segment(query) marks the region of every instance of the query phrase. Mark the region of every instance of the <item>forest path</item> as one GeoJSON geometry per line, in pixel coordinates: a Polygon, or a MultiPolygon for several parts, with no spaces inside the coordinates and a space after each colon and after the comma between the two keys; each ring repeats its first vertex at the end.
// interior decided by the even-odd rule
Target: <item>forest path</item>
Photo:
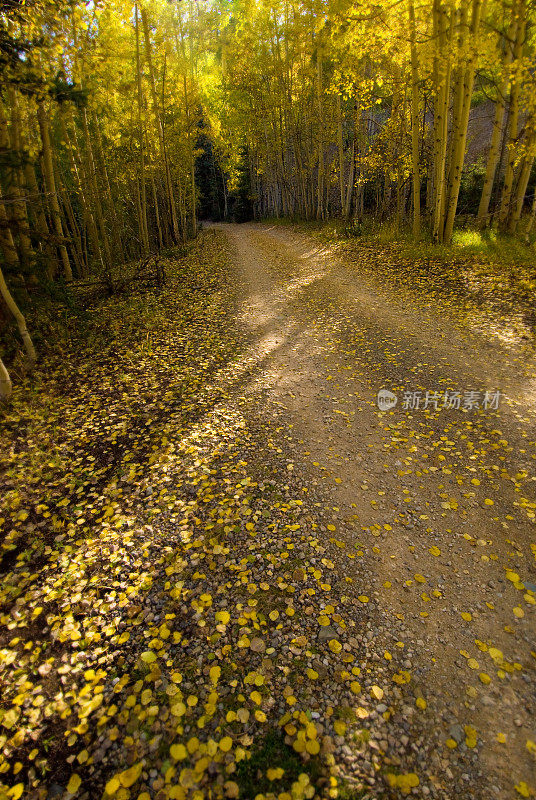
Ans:
{"type": "Polygon", "coordinates": [[[249,224],[216,226],[229,237],[242,293],[239,318],[249,331],[257,368],[249,392],[258,402],[259,414],[291,426],[296,447],[294,468],[319,492],[337,523],[336,537],[356,550],[353,561],[341,555],[339,578],[352,577],[354,590],[370,610],[372,660],[392,668],[393,678],[406,692],[406,701],[394,711],[396,737],[427,759],[432,783],[445,786],[455,779],[456,797],[514,797],[525,791],[520,779],[534,785],[534,746],[535,656],[533,652],[536,538],[534,534],[536,478],[534,474],[536,373],[534,353],[529,346],[509,342],[498,327],[488,334],[437,307],[433,297],[402,295],[390,287],[387,275],[368,276],[307,235],[285,227],[249,224]],[[501,390],[499,410],[435,408],[403,410],[402,391],[461,391],[480,391],[501,390]],[[388,413],[378,410],[375,396],[381,387],[398,393],[398,406],[388,413]]]}

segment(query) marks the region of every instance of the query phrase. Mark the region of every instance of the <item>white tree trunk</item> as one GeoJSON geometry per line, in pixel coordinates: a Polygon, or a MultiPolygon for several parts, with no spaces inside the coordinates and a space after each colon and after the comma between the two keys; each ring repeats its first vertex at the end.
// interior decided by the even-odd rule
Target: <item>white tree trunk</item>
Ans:
{"type": "Polygon", "coordinates": [[[0,402],[8,403],[11,398],[12,392],[12,385],[10,377],[8,371],[0,357],[0,402]]]}

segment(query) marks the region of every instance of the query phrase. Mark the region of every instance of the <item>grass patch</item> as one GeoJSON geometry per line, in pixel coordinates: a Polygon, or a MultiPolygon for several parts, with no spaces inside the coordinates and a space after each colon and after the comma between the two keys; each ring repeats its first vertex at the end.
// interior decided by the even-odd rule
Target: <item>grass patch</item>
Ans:
{"type": "Polygon", "coordinates": [[[509,266],[524,266],[534,269],[535,261],[536,232],[527,243],[518,235],[501,234],[494,229],[479,230],[473,227],[455,228],[451,245],[432,245],[429,229],[423,219],[421,239],[415,240],[409,227],[398,230],[391,220],[381,222],[367,215],[362,220],[349,222],[339,219],[334,219],[327,221],[294,221],[287,219],[267,219],[268,224],[283,226],[296,226],[305,232],[309,232],[325,242],[359,240],[383,245],[396,244],[397,250],[401,257],[431,258],[439,260],[451,261],[458,258],[482,258],[491,264],[509,266]]]}
{"type": "Polygon", "coordinates": [[[482,260],[492,265],[534,267],[535,259],[534,245],[524,243],[519,237],[499,233],[494,230],[480,230],[469,228],[454,230],[452,245],[433,245],[430,239],[429,231],[425,231],[420,240],[415,240],[409,232],[396,232],[387,225],[377,230],[370,230],[363,238],[385,244],[397,243],[401,257],[421,259],[435,259],[447,263],[457,259],[482,260]]]}
{"type": "Polygon", "coordinates": [[[240,789],[240,797],[244,800],[253,800],[259,794],[289,792],[301,774],[306,773],[309,777],[310,782],[314,787],[321,773],[320,765],[317,759],[311,759],[308,763],[303,763],[299,755],[292,748],[285,744],[283,736],[278,730],[271,730],[252,753],[250,759],[240,762],[235,777],[240,789]],[[282,777],[276,780],[270,780],[267,776],[267,771],[274,768],[280,768],[284,770],[282,777]]]}

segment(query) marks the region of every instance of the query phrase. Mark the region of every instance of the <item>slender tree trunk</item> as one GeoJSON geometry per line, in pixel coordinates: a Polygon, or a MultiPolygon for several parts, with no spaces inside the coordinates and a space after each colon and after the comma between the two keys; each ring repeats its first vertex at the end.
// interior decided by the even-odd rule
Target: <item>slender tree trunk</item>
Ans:
{"type": "Polygon", "coordinates": [[[519,22],[517,28],[513,54],[515,72],[513,76],[510,95],[510,104],[508,125],[507,158],[499,216],[499,230],[506,231],[508,224],[508,220],[511,210],[511,198],[513,187],[516,152],[515,145],[518,134],[520,77],[519,63],[525,39],[526,25],[526,0],[519,0],[518,9],[519,22]]]}
{"type": "Polygon", "coordinates": [[[464,92],[465,64],[467,58],[468,24],[469,4],[471,0],[461,0],[459,8],[452,11],[458,32],[456,50],[452,72],[452,111],[448,149],[446,183],[446,195],[448,199],[454,178],[455,162],[455,150],[461,128],[463,112],[464,92]]]}
{"type": "Polygon", "coordinates": [[[445,166],[446,170],[445,183],[445,201],[444,216],[442,222],[443,230],[439,233],[442,238],[444,231],[445,219],[447,215],[456,166],[455,152],[461,131],[463,112],[464,95],[465,63],[467,56],[469,0],[461,0],[459,8],[452,10],[455,26],[458,30],[456,50],[452,72],[452,105],[450,130],[447,134],[448,138],[447,147],[448,152],[445,166]]]}
{"type": "Polygon", "coordinates": [[[138,202],[140,229],[140,245],[142,255],[147,255],[150,249],[148,236],[147,215],[146,189],[145,184],[145,166],[144,143],[143,121],[142,117],[143,99],[141,76],[141,67],[139,33],[138,3],[135,3],[135,27],[136,49],[137,96],[138,130],[138,140],[140,156],[140,179],[136,182],[138,202]]]}
{"type": "Polygon", "coordinates": [[[9,373],[2,359],[0,357],[0,401],[6,403],[10,401],[12,394],[12,384],[9,373]]]}
{"type": "MultiPolygon", "coordinates": [[[[190,151],[191,194],[192,210],[192,228],[194,239],[197,235],[197,219],[196,215],[197,207],[197,196],[195,178],[195,137],[192,137],[192,114],[186,74],[183,74],[183,90],[188,129],[188,140],[190,151]]],[[[178,9],[178,17],[180,37],[176,34],[175,37],[177,52],[180,52],[185,63],[187,62],[182,17],[179,6],[178,9]]],[[[222,74],[225,78],[226,73],[225,54],[225,44],[222,42],[222,74]]],[[[190,32],[189,42],[190,46],[190,57],[192,57],[192,52],[193,44],[191,32],[190,32]]],[[[224,189],[224,202],[226,207],[226,198],[224,189]]]]}
{"type": "Polygon", "coordinates": [[[112,222],[112,228],[114,232],[114,243],[118,260],[124,263],[125,259],[120,226],[113,197],[104,151],[100,122],[95,110],[92,115],[94,128],[96,133],[96,151],[99,163],[99,170],[102,174],[105,192],[107,210],[112,222]]]}
{"type": "Polygon", "coordinates": [[[420,180],[419,147],[419,102],[418,89],[419,73],[417,52],[416,45],[416,32],[414,6],[413,0],[409,0],[409,15],[412,87],[411,102],[411,120],[412,154],[413,192],[413,235],[417,238],[420,234],[420,180]]]}
{"type": "MultiPolygon", "coordinates": [[[[97,229],[100,235],[101,247],[99,247],[101,255],[101,261],[106,275],[111,275],[113,260],[109,238],[102,206],[101,198],[104,193],[101,189],[92,143],[93,138],[89,127],[87,110],[85,106],[81,109],[81,117],[85,146],[80,160],[85,174],[85,182],[88,186],[88,194],[91,198],[91,208],[97,229]]],[[[75,45],[74,56],[74,73],[83,88],[84,82],[84,75],[79,63],[78,54],[78,36],[73,6],[71,15],[73,40],[75,45]]],[[[96,127],[95,131],[97,140],[100,134],[97,118],[95,113],[96,127]]],[[[76,128],[74,128],[74,136],[76,142],[76,128]]],[[[104,164],[102,170],[106,173],[104,164]]],[[[109,212],[113,216],[113,210],[109,212]]]]}
{"type": "Polygon", "coordinates": [[[13,169],[13,188],[21,201],[14,204],[14,212],[17,223],[19,241],[23,263],[30,264],[33,259],[33,255],[28,217],[27,197],[25,189],[24,171],[22,166],[23,158],[21,126],[18,92],[10,87],[9,94],[11,109],[12,146],[16,159],[16,163],[13,169]]]}
{"type": "Polygon", "coordinates": [[[483,187],[478,210],[477,219],[478,227],[482,228],[486,227],[488,220],[489,206],[500,153],[500,144],[501,134],[504,117],[504,100],[502,94],[502,88],[506,86],[505,81],[499,91],[499,96],[496,102],[494,119],[490,143],[486,165],[486,170],[483,187]]]}
{"type": "Polygon", "coordinates": [[[133,198],[134,196],[134,203],[136,210],[137,222],[137,226],[139,234],[139,240],[140,250],[139,255],[142,257],[150,251],[144,249],[144,245],[143,238],[144,232],[142,216],[141,196],[140,189],[140,183],[139,174],[135,174],[133,181],[134,185],[133,198]]]}
{"type": "Polygon", "coordinates": [[[85,145],[84,149],[85,159],[85,169],[92,198],[92,205],[94,210],[94,214],[101,241],[104,254],[106,273],[111,272],[113,262],[108,233],[104,217],[101,200],[101,193],[97,178],[97,172],[91,140],[92,139],[89,128],[86,109],[82,110],[82,125],[84,133],[85,145]]]}
{"type": "MultiPolygon", "coordinates": [[[[18,307],[8,288],[1,267],[0,269],[0,295],[3,299],[8,309],[14,317],[26,351],[30,365],[31,367],[35,364],[37,356],[31,337],[28,331],[24,316],[18,307]]],[[[7,226],[7,215],[5,209],[4,203],[0,201],[0,228],[1,232],[0,243],[6,264],[11,267],[17,269],[19,268],[19,263],[15,246],[10,230],[7,226]]]]}
{"type": "Polygon", "coordinates": [[[434,59],[435,97],[434,122],[434,194],[432,226],[432,242],[437,243],[442,242],[445,180],[445,169],[448,132],[448,106],[450,86],[451,61],[448,52],[452,33],[453,19],[452,10],[450,17],[450,31],[447,22],[447,13],[440,0],[434,0],[433,11],[435,37],[437,45],[434,59]]]}
{"type": "Polygon", "coordinates": [[[61,205],[64,211],[63,219],[65,230],[70,232],[71,252],[76,269],[77,276],[87,277],[87,267],[83,258],[80,231],[76,221],[69,194],[65,188],[65,182],[59,179],[55,182],[60,187],[61,205]]]}
{"type": "Polygon", "coordinates": [[[530,216],[525,233],[525,240],[528,245],[530,239],[530,235],[535,224],[536,218],[536,192],[535,192],[532,205],[530,216]]]}
{"type": "Polygon", "coordinates": [[[164,246],[164,240],[160,216],[158,201],[158,196],[155,179],[155,173],[154,154],[151,149],[147,138],[147,151],[149,159],[149,163],[150,169],[149,169],[154,211],[155,215],[155,220],[157,231],[158,247],[160,251],[164,246]]]}
{"type": "Polygon", "coordinates": [[[37,114],[42,144],[43,154],[43,168],[45,181],[55,234],[59,238],[58,247],[66,281],[72,281],[72,272],[66,248],[63,242],[63,232],[59,204],[56,192],[51,145],[50,141],[49,124],[43,100],[38,100],[37,114]]]}
{"type": "Polygon", "coordinates": [[[56,262],[51,252],[50,237],[50,233],[47,220],[44,211],[34,166],[31,162],[27,161],[24,166],[25,181],[30,196],[29,201],[32,213],[32,221],[39,236],[40,241],[39,246],[45,257],[45,266],[48,279],[52,280],[54,274],[56,262]]]}
{"type": "Polygon", "coordinates": [[[512,61],[514,44],[516,39],[519,20],[516,13],[517,3],[513,2],[512,7],[512,16],[505,45],[504,68],[504,76],[499,85],[495,109],[494,119],[486,166],[485,178],[477,216],[477,223],[480,228],[484,228],[488,223],[489,207],[501,149],[501,136],[505,112],[505,99],[509,83],[508,70],[512,61]]]}
{"type": "Polygon", "coordinates": [[[140,4],[140,10],[144,34],[145,50],[149,74],[149,83],[153,108],[160,147],[160,153],[164,170],[171,217],[173,236],[177,242],[182,238],[178,223],[176,207],[170,171],[166,151],[163,127],[156,90],[156,83],[152,55],[152,51],[148,19],[145,9],[140,4]]]}
{"type": "Polygon", "coordinates": [[[294,158],[296,164],[299,193],[298,213],[308,219],[306,180],[298,134],[297,125],[294,120],[292,125],[293,129],[292,139],[294,158]]]}
{"type": "Polygon", "coordinates": [[[337,93],[337,139],[339,163],[339,185],[340,197],[341,215],[344,214],[345,187],[344,184],[344,159],[343,136],[343,122],[341,104],[341,97],[340,93],[337,93]]]}
{"type": "Polygon", "coordinates": [[[527,145],[527,152],[524,157],[520,166],[516,188],[511,212],[508,219],[507,231],[511,234],[515,233],[519,221],[521,217],[526,192],[531,172],[535,157],[534,152],[535,134],[531,133],[527,145]]]}
{"type": "Polygon", "coordinates": [[[320,46],[317,50],[317,96],[318,118],[318,175],[317,198],[317,219],[324,219],[325,213],[324,202],[325,167],[324,152],[324,137],[323,132],[324,126],[322,96],[323,87],[322,56],[320,46]]]}
{"type": "Polygon", "coordinates": [[[344,217],[346,221],[350,221],[352,207],[352,203],[355,185],[356,173],[356,169],[357,147],[360,119],[359,105],[356,97],[356,100],[354,106],[355,115],[350,165],[345,204],[344,217]]]}
{"type": "Polygon", "coordinates": [[[226,181],[225,176],[223,170],[220,170],[221,172],[222,183],[224,199],[224,220],[227,221],[228,219],[228,195],[226,181]]]}
{"type": "MultiPolygon", "coordinates": [[[[468,125],[474,81],[476,61],[476,49],[478,41],[478,33],[480,24],[481,0],[473,0],[471,22],[469,33],[469,52],[463,76],[463,91],[459,123],[454,130],[451,178],[445,212],[445,224],[443,236],[443,241],[450,243],[452,238],[465,155],[468,125]]],[[[462,82],[460,74],[460,91],[462,91],[462,82]]]]}
{"type": "Polygon", "coordinates": [[[18,242],[22,264],[27,265],[32,261],[32,252],[26,204],[22,189],[23,183],[21,164],[20,140],[18,118],[18,111],[15,106],[16,102],[14,90],[9,92],[13,104],[11,138],[8,131],[8,125],[2,101],[0,104],[0,148],[11,155],[13,163],[5,169],[6,180],[5,188],[10,200],[11,224],[14,241],[18,242]]]}
{"type": "MultiPolygon", "coordinates": [[[[105,269],[105,265],[103,260],[98,232],[91,205],[86,196],[86,182],[81,179],[78,159],[78,152],[73,143],[63,113],[60,113],[60,123],[69,159],[74,187],[79,199],[84,221],[92,252],[98,263],[105,269]]],[[[85,261],[87,266],[87,257],[85,261]]]]}

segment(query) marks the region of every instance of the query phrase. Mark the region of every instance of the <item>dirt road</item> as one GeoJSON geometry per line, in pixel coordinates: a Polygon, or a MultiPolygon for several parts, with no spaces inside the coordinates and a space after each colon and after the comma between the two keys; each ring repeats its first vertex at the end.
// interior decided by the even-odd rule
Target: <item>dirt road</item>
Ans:
{"type": "Polygon", "coordinates": [[[512,341],[499,326],[448,315],[433,296],[402,295],[390,287],[387,274],[366,275],[357,264],[346,264],[327,246],[287,227],[251,224],[218,226],[229,239],[242,288],[239,319],[250,332],[254,379],[248,390],[262,416],[279,422],[292,432],[293,467],[322,498],[338,525],[336,536],[355,550],[355,558],[335,565],[370,611],[369,636],[372,662],[389,669],[407,698],[397,707],[383,710],[393,723],[392,736],[416,754],[440,786],[452,780],[452,792],[440,796],[492,798],[526,796],[536,784],[534,712],[536,698],[534,629],[536,586],[535,494],[536,378],[534,352],[526,342],[512,341]],[[375,398],[381,387],[392,391],[399,399],[392,411],[380,412],[375,398]]]}
{"type": "Polygon", "coordinates": [[[535,356],[524,330],[499,318],[473,312],[438,286],[412,289],[414,272],[395,284],[402,258],[364,243],[346,251],[286,226],[228,225],[204,232],[186,253],[165,257],[166,286],[110,298],[94,306],[86,327],[32,375],[32,387],[16,385],[13,405],[0,418],[0,798],[107,798],[308,800],[516,800],[536,792],[535,675],[535,356]],[[376,403],[379,389],[391,391],[398,404],[382,412],[376,403]]]}

